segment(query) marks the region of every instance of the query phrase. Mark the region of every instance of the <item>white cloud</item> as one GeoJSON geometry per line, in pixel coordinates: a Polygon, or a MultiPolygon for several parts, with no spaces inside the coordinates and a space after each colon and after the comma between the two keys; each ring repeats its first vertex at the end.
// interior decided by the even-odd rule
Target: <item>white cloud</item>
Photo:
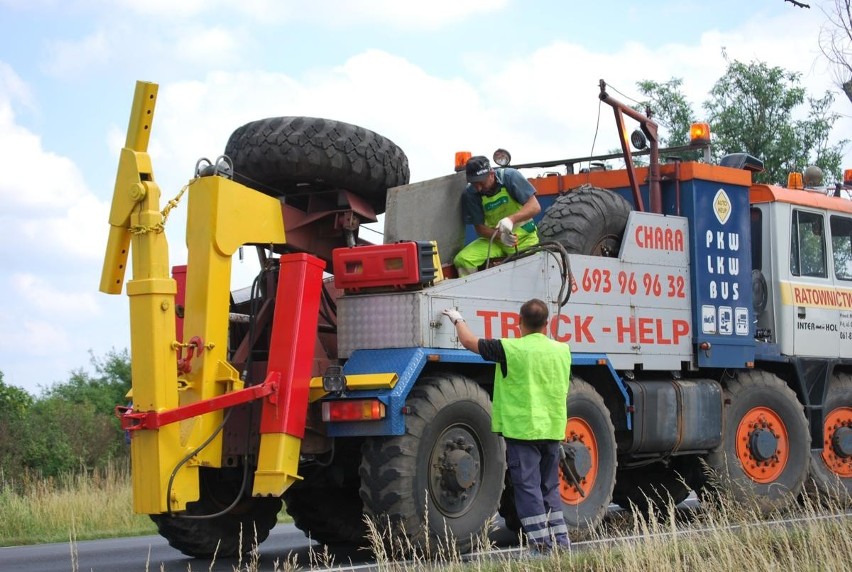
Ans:
{"type": "Polygon", "coordinates": [[[40,137],[26,129],[14,123],[14,116],[0,102],[0,154],[8,165],[14,165],[15,169],[4,169],[0,176],[0,198],[4,203],[6,209],[31,216],[40,216],[76,204],[86,193],[80,172],[71,160],[43,149],[40,137]]]}
{"type": "Polygon", "coordinates": [[[94,68],[100,68],[112,60],[113,49],[107,34],[99,30],[77,41],[56,41],[48,44],[48,59],[44,65],[46,73],[64,79],[71,79],[84,73],[91,74],[94,68]]]}
{"type": "Polygon", "coordinates": [[[235,63],[240,44],[239,40],[233,32],[224,28],[216,26],[217,27],[192,29],[187,30],[174,41],[173,56],[190,64],[197,64],[215,68],[215,67],[235,63]]]}
{"type": "Polygon", "coordinates": [[[65,211],[55,216],[47,216],[42,218],[23,220],[21,224],[22,235],[31,241],[33,249],[44,255],[63,253],[68,254],[79,260],[101,261],[103,258],[109,227],[107,223],[109,214],[109,206],[90,195],[84,195],[65,211]],[[91,224],[97,220],[102,224],[91,224]]]}
{"type": "MultiPolygon", "coordinates": [[[[72,346],[65,329],[54,320],[26,318],[14,324],[14,329],[4,327],[0,328],[0,344],[7,348],[16,352],[27,361],[35,357],[48,357],[63,353],[69,350],[72,346]]],[[[30,362],[30,368],[38,368],[39,364],[30,362]]]]}
{"type": "Polygon", "coordinates": [[[76,292],[70,292],[66,289],[50,283],[42,277],[29,273],[16,273],[10,276],[14,294],[27,303],[29,314],[40,315],[61,319],[72,317],[78,319],[90,318],[99,313],[99,309],[95,300],[96,291],[76,292]]]}
{"type": "Polygon", "coordinates": [[[406,151],[412,164],[412,177],[421,179],[446,173],[452,167],[453,155],[460,141],[468,139],[471,128],[471,111],[481,107],[475,87],[460,79],[436,78],[405,59],[377,50],[371,50],[351,57],[336,68],[312,71],[300,78],[263,71],[209,74],[203,82],[196,81],[165,84],[161,88],[152,134],[151,153],[158,179],[164,187],[164,195],[173,195],[190,176],[197,159],[204,156],[211,159],[223,152],[227,140],[233,130],[249,121],[278,115],[305,115],[331,118],[363,126],[391,139],[406,151]]]}
{"type": "MultiPolygon", "coordinates": [[[[11,113],[12,104],[20,104],[27,108],[32,109],[33,105],[32,93],[30,88],[13,69],[10,65],[3,61],[0,61],[0,112],[4,116],[11,113]]],[[[5,117],[0,117],[0,120],[6,121],[5,117]]]]}

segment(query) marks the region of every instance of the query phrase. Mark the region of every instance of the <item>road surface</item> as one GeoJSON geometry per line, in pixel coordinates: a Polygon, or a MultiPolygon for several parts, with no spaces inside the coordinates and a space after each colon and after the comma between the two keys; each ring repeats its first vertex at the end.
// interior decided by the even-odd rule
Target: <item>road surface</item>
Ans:
{"type": "MultiPolygon", "coordinates": [[[[208,560],[190,558],[169,546],[166,540],[158,535],[147,536],[0,548],[0,572],[55,572],[65,570],[76,572],[183,572],[191,571],[230,572],[245,568],[246,556],[241,563],[235,558],[208,560]]],[[[260,545],[258,571],[273,570],[275,562],[279,562],[279,569],[283,569],[286,561],[294,562],[304,568],[311,568],[311,548],[318,549],[318,545],[310,541],[293,524],[279,524],[272,530],[268,539],[260,545]]],[[[500,526],[491,536],[498,546],[510,546],[517,543],[517,536],[500,526]]],[[[358,564],[371,562],[368,553],[355,552],[347,555],[349,560],[342,562],[338,560],[334,564],[358,564]]],[[[313,562],[313,570],[327,567],[325,562],[313,562]]]]}

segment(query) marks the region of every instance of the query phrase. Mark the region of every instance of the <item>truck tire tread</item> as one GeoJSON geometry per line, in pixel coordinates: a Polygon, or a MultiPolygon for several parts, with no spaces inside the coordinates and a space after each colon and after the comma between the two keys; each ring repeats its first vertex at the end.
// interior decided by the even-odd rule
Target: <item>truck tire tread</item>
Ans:
{"type": "Polygon", "coordinates": [[[278,196],[301,194],[314,190],[344,189],[361,196],[372,204],[377,213],[384,212],[386,189],[408,183],[410,173],[407,157],[400,147],[388,139],[368,129],[340,121],[311,117],[291,116],[268,118],[250,122],[234,130],[226,145],[225,153],[233,162],[236,181],[267,194],[278,196]]]}

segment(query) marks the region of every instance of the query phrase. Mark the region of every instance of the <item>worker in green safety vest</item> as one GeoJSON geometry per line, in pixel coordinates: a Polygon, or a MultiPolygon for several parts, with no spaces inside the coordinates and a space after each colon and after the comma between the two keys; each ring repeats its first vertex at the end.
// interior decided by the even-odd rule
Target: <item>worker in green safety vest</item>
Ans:
{"type": "Polygon", "coordinates": [[[519,308],[521,338],[483,339],[474,335],[457,309],[449,308],[443,311],[455,326],[459,342],[467,349],[496,364],[492,408],[492,430],[505,438],[508,471],[514,490],[516,511],[532,549],[544,552],[556,547],[567,549],[571,546],[563,514],[560,492],[559,464],[567,423],[567,399],[570,381],[571,353],[568,345],[546,337],[549,311],[546,304],[540,299],[530,299],[519,308]]]}
{"type": "Polygon", "coordinates": [[[453,260],[459,276],[466,276],[476,271],[487,259],[506,256],[538,244],[538,235],[533,218],[540,213],[541,207],[535,195],[535,189],[518,170],[510,168],[492,169],[487,158],[483,156],[474,156],[469,159],[465,167],[468,184],[462,197],[462,212],[464,224],[473,224],[478,237],[459,252],[453,260]]]}

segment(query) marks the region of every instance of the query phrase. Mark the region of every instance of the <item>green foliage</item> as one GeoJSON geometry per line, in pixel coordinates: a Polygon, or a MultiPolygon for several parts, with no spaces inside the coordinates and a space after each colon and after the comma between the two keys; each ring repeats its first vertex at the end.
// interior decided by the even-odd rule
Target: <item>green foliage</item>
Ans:
{"type": "Polygon", "coordinates": [[[682,79],[678,78],[671,78],[668,82],[660,83],[649,80],[640,81],[638,85],[640,92],[649,99],[643,102],[637,110],[644,113],[646,107],[652,109],[652,115],[651,119],[661,127],[660,140],[660,147],[681,146],[689,144],[689,133],[691,123],[695,122],[695,115],[685,96],[681,93],[682,79]]]}
{"type": "MultiPolygon", "coordinates": [[[[766,171],[754,176],[755,182],[785,184],[789,172],[802,172],[807,165],[816,165],[822,169],[828,184],[840,178],[844,148],[849,142],[845,139],[830,145],[831,131],[839,115],[830,110],[835,97],[829,91],[819,98],[810,97],[800,83],[801,75],[757,61],[746,64],[729,60],[725,74],[717,80],[703,105],[713,134],[713,159],[717,162],[727,153],[744,152],[763,160],[766,171]]],[[[642,105],[648,105],[654,112],[654,120],[661,126],[661,145],[682,145],[688,142],[689,125],[696,116],[681,91],[682,81],[676,77],[663,84],[648,80],[639,82],[638,88],[649,100],[642,105]]]]}
{"type": "Polygon", "coordinates": [[[81,369],[73,371],[68,381],[49,388],[38,400],[23,390],[4,383],[0,372],[0,473],[10,478],[28,469],[44,476],[55,476],[69,471],[88,470],[102,467],[112,460],[126,456],[128,452],[120,426],[113,413],[115,405],[126,403],[126,394],[130,388],[130,364],[127,351],[112,350],[101,359],[92,354],[90,361],[94,375],[81,369]]]}
{"type": "Polygon", "coordinates": [[[22,466],[24,454],[22,445],[24,437],[23,431],[28,421],[28,415],[34,403],[33,397],[25,391],[17,387],[8,385],[4,382],[2,372],[0,372],[0,470],[5,472],[18,471],[22,466]]]}
{"type": "Polygon", "coordinates": [[[111,349],[104,358],[100,359],[90,353],[90,362],[95,372],[94,376],[81,369],[72,371],[70,379],[64,383],[56,385],[46,391],[45,397],[61,399],[75,403],[88,403],[93,404],[98,412],[112,414],[115,405],[124,403],[131,385],[130,362],[126,349],[120,352],[111,349]]]}
{"type": "Polygon", "coordinates": [[[789,172],[802,170],[809,164],[818,165],[833,178],[839,177],[842,151],[846,141],[830,146],[828,140],[831,129],[838,116],[829,110],[834,96],[828,92],[820,99],[807,97],[805,89],[800,86],[800,74],[758,62],[744,63],[733,61],[728,63],[725,75],[717,81],[710,93],[711,98],[704,105],[716,137],[716,158],[727,152],[742,151],[761,158],[767,171],[755,177],[757,181],[784,184],[789,172]],[[806,102],[809,108],[806,119],[794,119],[794,111],[806,102]]]}
{"type": "Polygon", "coordinates": [[[18,419],[26,413],[33,403],[33,397],[23,389],[5,384],[3,373],[0,371],[0,420],[8,421],[11,418],[18,419]]]}

